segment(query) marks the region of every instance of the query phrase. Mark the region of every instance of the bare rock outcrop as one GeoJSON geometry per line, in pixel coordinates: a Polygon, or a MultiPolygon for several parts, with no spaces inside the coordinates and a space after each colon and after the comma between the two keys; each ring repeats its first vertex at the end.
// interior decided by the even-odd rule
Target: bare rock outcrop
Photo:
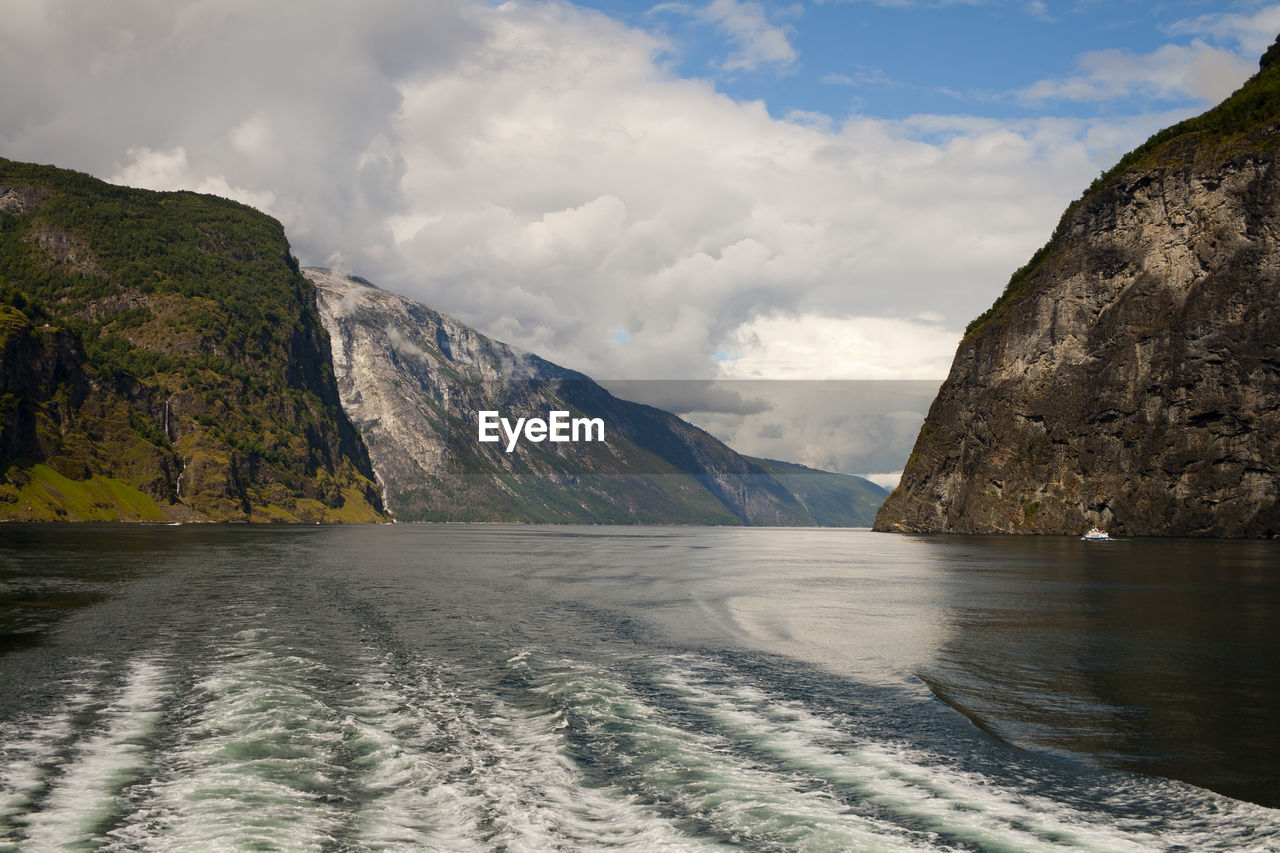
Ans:
{"type": "Polygon", "coordinates": [[[1001,299],[970,327],[922,429],[899,487],[880,510],[875,528],[903,532],[1012,533],[1074,533],[1095,524],[1122,535],[1280,536],[1280,75],[1271,48],[1258,75],[1213,111],[1162,132],[1126,158],[1067,210],[1050,242],[1013,279],[1001,299]]]}

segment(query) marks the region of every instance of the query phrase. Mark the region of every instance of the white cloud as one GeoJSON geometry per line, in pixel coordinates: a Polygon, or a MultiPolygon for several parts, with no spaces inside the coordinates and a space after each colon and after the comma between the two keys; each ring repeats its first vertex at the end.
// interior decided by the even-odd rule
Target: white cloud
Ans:
{"type": "Polygon", "coordinates": [[[297,4],[215,0],[158,4],[144,0],[115,0],[86,4],[72,0],[42,0],[37,4],[0,0],[0,78],[14,83],[0,87],[0,148],[7,156],[56,163],[106,177],[152,172],[150,186],[174,185],[176,175],[185,174],[187,189],[208,189],[245,200],[276,199],[267,209],[283,218],[293,241],[320,258],[348,240],[361,246],[360,258],[392,244],[385,217],[400,203],[396,160],[361,161],[361,156],[378,137],[394,139],[399,80],[452,65],[481,41],[467,3],[454,0],[420,4],[383,0],[354,4],[339,0],[313,0],[300,15],[297,4]],[[14,12],[35,5],[40,12],[18,17],[21,27],[9,27],[14,12]]]}
{"type": "Polygon", "coordinates": [[[147,148],[132,148],[127,151],[129,162],[120,172],[106,179],[111,182],[130,186],[163,191],[184,189],[227,198],[282,217],[284,212],[277,209],[275,193],[268,191],[256,191],[240,186],[232,186],[223,175],[197,175],[190,166],[185,148],[179,146],[169,151],[153,151],[147,148]]]}
{"type": "Polygon", "coordinates": [[[940,116],[893,122],[858,119],[843,125],[776,120],[758,103],[735,103],[702,82],[670,78],[658,68],[662,42],[604,19],[558,7],[506,7],[488,14],[488,46],[448,73],[406,82],[398,127],[411,212],[394,219],[401,263],[368,272],[517,344],[598,375],[661,378],[716,375],[712,354],[755,318],[780,313],[826,317],[911,317],[927,306],[956,330],[991,303],[1009,276],[1047,236],[1066,202],[1128,146],[1155,130],[1157,119],[1099,121],[1047,120],[1013,123],[940,116]],[[624,348],[613,343],[614,329],[632,336],[624,348]]]}
{"type": "MultiPolygon", "coordinates": [[[[919,116],[895,122],[856,117],[842,125],[803,114],[779,121],[760,103],[736,103],[705,81],[678,79],[663,65],[671,47],[662,38],[555,0],[504,3],[315,0],[301,16],[291,5],[222,0],[177,4],[48,0],[27,10],[20,29],[0,28],[0,79],[25,81],[0,90],[0,150],[10,157],[51,162],[142,186],[204,190],[246,201],[281,218],[304,264],[339,257],[353,271],[553,360],[604,377],[713,377],[723,369],[713,355],[754,334],[739,364],[830,371],[817,358],[781,357],[805,332],[834,341],[855,330],[884,351],[853,357],[872,372],[939,376],[937,344],[990,304],[1013,271],[1046,239],[1065,204],[1118,155],[1168,121],[1163,117],[1005,122],[959,116],[919,116]],[[903,347],[902,341],[928,338],[929,351],[903,347]]],[[[750,2],[695,6],[739,23],[743,55],[775,68],[787,60],[783,28],[750,2]]]]}
{"type": "MultiPolygon", "coordinates": [[[[833,3],[864,3],[886,8],[902,8],[964,6],[998,6],[1011,0],[817,0],[818,4],[833,3]]],[[[1016,4],[1021,6],[1025,12],[1035,17],[1043,18],[1047,17],[1047,10],[1044,3],[1039,0],[1019,0],[1016,4]]]]}
{"type": "Polygon", "coordinates": [[[268,156],[273,148],[278,144],[272,127],[272,122],[268,116],[258,113],[233,128],[229,135],[234,148],[240,153],[250,157],[268,156]]]}
{"type": "Polygon", "coordinates": [[[1040,0],[1028,0],[1024,7],[1025,11],[1033,17],[1046,21],[1052,21],[1053,19],[1046,5],[1040,0]]]}
{"type": "Polygon", "coordinates": [[[944,379],[962,333],[927,320],[865,317],[785,316],[758,316],[734,330],[730,338],[735,359],[720,361],[720,375],[726,378],[809,379],[944,379]]]}
{"type": "Polygon", "coordinates": [[[882,69],[878,68],[859,65],[852,65],[853,75],[834,73],[825,75],[819,82],[828,85],[851,86],[865,86],[897,87],[902,85],[888,77],[882,69]]]}
{"type": "Polygon", "coordinates": [[[712,0],[700,13],[701,17],[715,24],[727,37],[735,47],[735,51],[721,64],[724,70],[753,70],[762,65],[788,66],[796,60],[796,54],[786,30],[770,22],[761,3],[736,0],[712,0]]]}
{"type": "Polygon", "coordinates": [[[897,488],[904,470],[900,470],[884,473],[870,473],[863,475],[866,479],[879,486],[891,491],[897,488]]]}
{"type": "Polygon", "coordinates": [[[1165,45],[1146,55],[1118,50],[1097,51],[1084,54],[1077,60],[1078,74],[1066,78],[1042,80],[1016,93],[1021,101],[1033,104],[1056,100],[1081,101],[1108,101],[1133,96],[1170,100],[1192,98],[1215,104],[1240,86],[1256,69],[1256,65],[1233,52],[1215,47],[1196,39],[1189,46],[1165,45]]]}
{"type": "Polygon", "coordinates": [[[1259,9],[1252,14],[1234,13],[1224,13],[1208,14],[1178,21],[1167,29],[1172,34],[1179,34],[1212,37],[1237,43],[1244,54],[1252,56],[1258,56],[1275,41],[1280,29],[1280,5],[1272,4],[1259,9]]]}
{"type": "MultiPolygon", "coordinates": [[[[424,351],[401,333],[399,329],[391,325],[386,325],[383,330],[394,349],[402,355],[423,359],[427,357],[424,351]]],[[[340,305],[341,309],[346,310],[346,305],[340,305]]],[[[346,299],[344,296],[344,304],[346,299]]]]}
{"type": "Polygon", "coordinates": [[[905,463],[940,381],[797,380],[799,381],[719,380],[710,383],[682,382],[612,382],[610,390],[625,397],[664,407],[678,401],[681,415],[747,455],[794,461],[816,468],[853,474],[893,470],[905,463]]]}

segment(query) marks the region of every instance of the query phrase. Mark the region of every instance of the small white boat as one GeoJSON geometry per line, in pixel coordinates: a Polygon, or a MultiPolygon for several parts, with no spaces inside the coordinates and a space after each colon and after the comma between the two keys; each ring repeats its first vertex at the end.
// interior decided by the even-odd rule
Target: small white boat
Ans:
{"type": "Polygon", "coordinates": [[[1095,526],[1091,528],[1080,538],[1085,541],[1110,541],[1110,537],[1106,532],[1101,530],[1095,526]]]}

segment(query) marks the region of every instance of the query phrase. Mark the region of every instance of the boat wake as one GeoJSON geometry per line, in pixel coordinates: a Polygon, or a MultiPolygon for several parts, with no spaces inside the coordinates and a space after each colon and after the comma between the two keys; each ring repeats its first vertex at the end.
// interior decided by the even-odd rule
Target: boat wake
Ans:
{"type": "Polygon", "coordinates": [[[708,655],[619,653],[602,660],[575,659],[534,645],[512,649],[491,679],[368,641],[336,661],[301,648],[289,632],[250,628],[229,636],[196,673],[175,658],[156,653],[118,665],[82,660],[64,680],[54,706],[7,724],[1,732],[5,762],[0,782],[0,848],[13,850],[87,846],[113,850],[275,849],[536,850],[1075,850],[1272,850],[1280,848],[1280,814],[1178,783],[1088,769],[1007,749],[970,729],[969,743],[932,743],[930,734],[892,728],[895,717],[877,698],[788,681],[769,660],[742,661],[708,655]]]}

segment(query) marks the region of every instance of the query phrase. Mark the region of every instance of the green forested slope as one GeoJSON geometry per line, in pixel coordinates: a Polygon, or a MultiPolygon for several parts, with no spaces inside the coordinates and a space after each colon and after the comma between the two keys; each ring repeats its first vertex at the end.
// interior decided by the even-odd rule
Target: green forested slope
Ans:
{"type": "Polygon", "coordinates": [[[279,223],[251,208],[219,198],[188,193],[158,193],[108,185],[83,174],[0,159],[0,519],[194,519],[254,521],[364,521],[384,518],[363,445],[339,406],[325,334],[315,309],[313,288],[299,273],[279,223]]]}

